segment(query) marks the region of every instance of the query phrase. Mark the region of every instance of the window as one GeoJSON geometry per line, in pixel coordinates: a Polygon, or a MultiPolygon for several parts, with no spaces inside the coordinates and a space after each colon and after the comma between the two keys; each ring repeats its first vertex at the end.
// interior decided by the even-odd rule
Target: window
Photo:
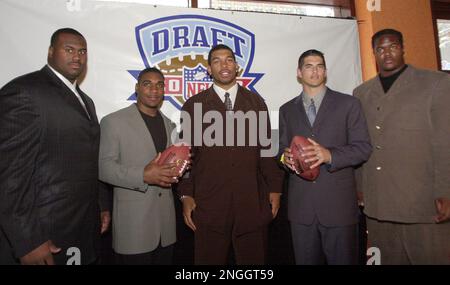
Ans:
{"type": "MultiPolygon", "coordinates": [[[[344,18],[351,17],[351,12],[349,8],[331,6],[321,5],[301,4],[265,1],[266,2],[256,1],[247,1],[207,0],[197,0],[196,2],[197,8],[216,9],[222,10],[245,11],[269,13],[286,14],[311,16],[330,17],[335,17],[344,18]]],[[[100,1],[135,3],[157,5],[166,6],[189,7],[193,7],[191,0],[113,0],[96,0],[100,1]]]]}
{"type": "Polygon", "coordinates": [[[302,4],[294,4],[274,2],[267,1],[267,3],[252,1],[237,1],[215,0],[211,0],[211,8],[216,9],[259,12],[283,14],[303,15],[310,16],[333,17],[340,17],[345,18],[351,16],[350,9],[340,8],[342,7],[325,6],[302,4]]]}
{"type": "Polygon", "coordinates": [[[450,71],[450,20],[442,20],[438,19],[437,21],[437,25],[439,42],[439,46],[441,61],[441,66],[442,70],[446,71],[450,71]]]}
{"type": "Polygon", "coordinates": [[[163,0],[98,0],[96,1],[115,2],[133,3],[144,4],[148,4],[157,5],[168,6],[187,7],[189,7],[189,2],[191,1],[185,0],[169,0],[171,1],[163,0]]]}
{"type": "Polygon", "coordinates": [[[431,2],[436,42],[436,49],[437,53],[438,61],[440,65],[440,70],[450,72],[450,0],[433,0],[431,2]]]}

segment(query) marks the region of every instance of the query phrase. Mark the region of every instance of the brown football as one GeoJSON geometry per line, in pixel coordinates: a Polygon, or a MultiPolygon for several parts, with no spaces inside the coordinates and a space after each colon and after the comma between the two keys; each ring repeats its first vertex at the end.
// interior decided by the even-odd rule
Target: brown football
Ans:
{"type": "Polygon", "coordinates": [[[177,164],[177,168],[180,175],[185,171],[188,164],[189,158],[190,149],[188,145],[183,143],[179,144],[175,144],[170,146],[162,152],[160,157],[157,163],[161,165],[172,163],[176,163],[177,164]]]}
{"type": "Polygon", "coordinates": [[[307,146],[312,145],[310,141],[306,138],[302,136],[296,136],[292,138],[290,147],[293,158],[294,164],[295,162],[295,167],[301,177],[307,180],[313,181],[316,180],[320,173],[319,167],[313,168],[315,169],[310,169],[310,166],[315,162],[310,162],[306,163],[305,160],[309,157],[301,157],[304,152],[303,148],[307,146]]]}

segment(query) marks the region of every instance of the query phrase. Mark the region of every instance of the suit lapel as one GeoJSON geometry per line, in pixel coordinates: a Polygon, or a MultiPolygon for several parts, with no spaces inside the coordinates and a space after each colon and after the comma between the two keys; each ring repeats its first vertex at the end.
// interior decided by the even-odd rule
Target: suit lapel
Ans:
{"type": "MultiPolygon", "coordinates": [[[[404,91],[406,86],[410,84],[410,82],[414,77],[412,76],[414,72],[414,68],[410,66],[408,66],[408,68],[401,74],[400,75],[391,87],[387,94],[387,95],[391,96],[398,93],[405,93],[401,91],[403,90],[404,91]]],[[[378,81],[380,81],[379,78],[378,81]]],[[[381,81],[380,84],[381,86],[381,81]]]]}
{"type": "Polygon", "coordinates": [[[374,81],[374,85],[373,88],[370,88],[372,94],[378,99],[382,99],[386,98],[387,100],[391,100],[394,94],[401,93],[405,93],[400,91],[404,90],[405,86],[409,85],[413,77],[412,74],[414,73],[414,69],[412,66],[408,66],[408,67],[397,79],[390,88],[387,93],[385,93],[380,79],[379,75],[377,75],[374,81]]]}
{"type": "MultiPolygon", "coordinates": [[[[160,113],[163,119],[164,124],[166,133],[167,140],[166,144],[166,148],[170,146],[172,143],[171,132],[172,130],[171,125],[171,121],[165,116],[161,113],[160,113]]],[[[159,110],[158,112],[160,112],[159,110]]]]}
{"type": "Polygon", "coordinates": [[[225,105],[217,94],[212,86],[209,89],[208,94],[206,100],[208,108],[208,110],[216,110],[221,112],[225,112],[226,110],[225,105]]]}
{"type": "MultiPolygon", "coordinates": [[[[59,89],[58,91],[58,95],[62,97],[67,103],[69,106],[79,112],[87,120],[89,120],[89,118],[86,113],[86,112],[76,96],[70,88],[66,86],[48,66],[46,66],[41,70],[46,73],[49,78],[50,82],[52,82],[55,87],[59,89]]],[[[86,106],[90,105],[85,102],[86,106]]],[[[80,95],[82,97],[82,101],[83,99],[82,95],[80,94],[80,95]]],[[[77,90],[81,91],[79,88],[77,90]]],[[[90,115],[92,114],[90,111],[90,115]]]]}
{"type": "Polygon", "coordinates": [[[312,128],[312,127],[306,114],[306,111],[303,102],[301,94],[297,97],[297,98],[295,102],[296,107],[295,116],[299,122],[305,126],[307,128],[312,128]]]}
{"type": "Polygon", "coordinates": [[[132,104],[132,105],[128,107],[130,115],[129,118],[130,122],[130,126],[131,128],[135,128],[138,133],[138,137],[142,138],[146,141],[143,142],[148,146],[149,153],[157,153],[156,150],[152,136],[145,123],[143,118],[138,109],[136,104],[132,104]]]}
{"type": "MultiPolygon", "coordinates": [[[[328,87],[327,90],[317,113],[316,118],[313,125],[313,128],[316,129],[320,126],[321,123],[330,111],[329,110],[331,106],[333,106],[334,97],[330,89],[328,87]]],[[[306,112],[305,115],[306,117],[306,112]]]]}
{"type": "MultiPolygon", "coordinates": [[[[215,91],[213,87],[210,87],[208,93],[206,101],[209,109],[217,110],[217,111],[221,112],[225,112],[226,108],[224,103],[220,98],[215,91]]],[[[235,103],[234,101],[233,111],[237,111],[239,110],[245,112],[246,112],[251,109],[251,105],[245,97],[244,92],[242,92],[242,86],[238,85],[238,90],[236,96],[235,103]]]]}
{"type": "MultiPolygon", "coordinates": [[[[84,112],[85,115],[87,110],[88,115],[89,113],[88,119],[94,121],[94,123],[97,119],[96,120],[95,108],[88,99],[86,94],[80,89],[78,85],[77,86],[77,91],[85,105],[86,109],[86,112],[82,106],[81,106],[84,112]]],[[[78,100],[77,97],[76,99],[78,100]]]]}
{"type": "MultiPolygon", "coordinates": [[[[244,87],[243,87],[239,85],[238,88],[237,95],[236,93],[236,98],[234,106],[234,111],[241,111],[245,113],[252,109],[252,105],[246,96],[244,92],[242,92],[244,87]]],[[[256,95],[251,95],[254,96],[256,95]]]]}

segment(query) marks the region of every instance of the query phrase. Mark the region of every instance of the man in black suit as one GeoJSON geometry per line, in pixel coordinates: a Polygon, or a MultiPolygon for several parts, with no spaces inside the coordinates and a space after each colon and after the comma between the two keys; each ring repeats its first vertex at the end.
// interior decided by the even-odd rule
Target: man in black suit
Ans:
{"type": "Polygon", "coordinates": [[[100,132],[93,101],[79,89],[77,80],[86,69],[87,55],[87,46],[84,37],[76,30],[65,28],[56,31],[52,36],[48,54],[48,64],[40,70],[17,78],[5,85],[0,92],[0,264],[88,264],[95,262],[98,255],[100,232],[106,230],[109,223],[109,212],[99,210],[98,159],[99,139],[100,132]]]}
{"type": "Polygon", "coordinates": [[[351,96],[336,92],[326,87],[326,65],[323,53],[316,50],[310,50],[303,53],[299,58],[297,74],[303,86],[303,93],[282,106],[279,113],[280,155],[283,154],[282,162],[293,172],[289,175],[288,216],[290,221],[296,264],[356,264],[358,253],[358,238],[357,233],[358,209],[355,185],[354,168],[367,160],[372,150],[366,123],[359,100],[351,96]],[[296,175],[289,146],[292,138],[297,135],[308,137],[313,145],[306,148],[307,162],[313,162],[312,167],[320,167],[320,176],[314,181],[307,181],[296,175]]]}

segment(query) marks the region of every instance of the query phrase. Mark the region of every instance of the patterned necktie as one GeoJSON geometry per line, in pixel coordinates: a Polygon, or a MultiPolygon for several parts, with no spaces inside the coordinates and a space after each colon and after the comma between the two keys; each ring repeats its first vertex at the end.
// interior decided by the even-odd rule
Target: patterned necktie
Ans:
{"type": "Polygon", "coordinates": [[[310,122],[311,126],[313,125],[316,117],[316,107],[313,99],[311,99],[311,102],[309,106],[308,105],[307,116],[310,122]]]}
{"type": "Polygon", "coordinates": [[[227,111],[232,111],[233,109],[232,103],[230,97],[230,95],[227,91],[225,94],[225,106],[227,111]]]}

